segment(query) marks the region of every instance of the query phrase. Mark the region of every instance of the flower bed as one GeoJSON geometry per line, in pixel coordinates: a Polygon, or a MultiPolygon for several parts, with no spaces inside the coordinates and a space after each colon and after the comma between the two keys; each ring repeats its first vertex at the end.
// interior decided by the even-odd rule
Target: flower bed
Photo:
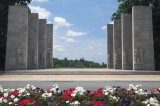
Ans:
{"type": "Polygon", "coordinates": [[[0,90],[0,106],[7,106],[12,105],[12,106],[16,105],[21,106],[68,106],[146,106],[160,106],[160,88],[157,89],[153,88],[149,94],[146,90],[141,89],[141,85],[137,85],[135,86],[132,84],[130,84],[128,89],[119,87],[120,86],[115,86],[113,87],[107,86],[104,88],[100,88],[97,90],[91,90],[93,91],[83,89],[83,87],[70,88],[70,89],[65,90],[61,91],[57,84],[53,85],[53,88],[51,88],[46,91],[37,87],[35,87],[32,85],[28,84],[25,88],[11,89],[3,89],[1,85],[0,90]]]}

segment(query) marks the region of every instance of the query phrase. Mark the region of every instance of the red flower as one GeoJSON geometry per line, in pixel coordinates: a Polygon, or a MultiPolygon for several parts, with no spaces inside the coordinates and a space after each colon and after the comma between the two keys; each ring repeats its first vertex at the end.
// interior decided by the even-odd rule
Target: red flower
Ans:
{"type": "Polygon", "coordinates": [[[126,88],[124,88],[122,89],[126,91],[126,88]]]}
{"type": "Polygon", "coordinates": [[[131,91],[134,91],[134,89],[131,89],[131,91]]]}
{"type": "Polygon", "coordinates": [[[104,101],[102,101],[102,104],[104,104],[104,101]]]}
{"type": "Polygon", "coordinates": [[[8,97],[11,98],[11,96],[8,97]]]}
{"type": "Polygon", "coordinates": [[[95,100],[94,99],[91,103],[91,104],[95,104],[95,100]]]}
{"type": "Polygon", "coordinates": [[[26,104],[28,103],[28,100],[24,100],[23,103],[26,104]]]}
{"type": "Polygon", "coordinates": [[[49,89],[46,91],[49,92],[51,90],[49,89]]]}

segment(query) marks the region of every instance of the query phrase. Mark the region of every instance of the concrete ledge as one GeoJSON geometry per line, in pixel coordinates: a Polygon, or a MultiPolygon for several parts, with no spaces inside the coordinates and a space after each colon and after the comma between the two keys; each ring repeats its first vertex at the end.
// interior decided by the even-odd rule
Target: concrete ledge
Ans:
{"type": "Polygon", "coordinates": [[[130,70],[120,70],[108,69],[100,68],[102,69],[97,68],[99,69],[91,68],[93,69],[87,68],[88,69],[83,68],[79,69],[69,68],[64,68],[59,69],[49,69],[33,70],[20,70],[8,71],[10,70],[6,71],[0,71],[0,75],[160,75],[160,71],[148,71],[140,70],[136,71],[130,70]]]}

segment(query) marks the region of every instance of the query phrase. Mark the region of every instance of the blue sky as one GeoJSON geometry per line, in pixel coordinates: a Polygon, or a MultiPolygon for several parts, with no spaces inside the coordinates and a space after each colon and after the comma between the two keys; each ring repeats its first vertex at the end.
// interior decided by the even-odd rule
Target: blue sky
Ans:
{"type": "Polygon", "coordinates": [[[107,42],[106,25],[112,22],[110,18],[111,18],[112,14],[117,10],[119,3],[115,0],[32,0],[31,4],[29,6],[33,12],[38,13],[39,13],[39,18],[42,19],[47,19],[48,24],[49,23],[53,23],[54,27],[53,31],[54,35],[53,42],[54,40],[53,49],[53,57],[57,58],[62,59],[65,57],[69,59],[79,59],[83,57],[86,60],[88,60],[100,63],[104,62],[105,64],[107,61],[107,42]]]}

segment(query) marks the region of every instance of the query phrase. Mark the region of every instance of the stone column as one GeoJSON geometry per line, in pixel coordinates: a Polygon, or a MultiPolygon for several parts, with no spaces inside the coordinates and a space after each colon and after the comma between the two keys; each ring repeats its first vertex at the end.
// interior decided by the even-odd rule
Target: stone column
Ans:
{"type": "Polygon", "coordinates": [[[38,14],[36,13],[31,13],[33,14],[29,14],[28,19],[28,67],[27,65],[28,69],[38,69],[38,33],[39,25],[38,14]]]}
{"type": "Polygon", "coordinates": [[[122,69],[125,70],[132,70],[133,68],[133,62],[132,57],[133,59],[132,54],[132,14],[130,14],[124,13],[126,14],[122,14],[121,17],[121,27],[122,31],[121,29],[122,39],[122,69]]]}
{"type": "Polygon", "coordinates": [[[47,47],[46,60],[46,68],[53,68],[53,24],[47,24],[47,47]]]}
{"type": "Polygon", "coordinates": [[[112,69],[113,67],[113,24],[107,24],[107,67],[108,69],[112,69]]]}
{"type": "Polygon", "coordinates": [[[133,31],[132,29],[133,49],[133,69],[136,70],[155,70],[154,57],[154,53],[153,36],[153,32],[152,15],[152,7],[146,6],[136,6],[132,7],[132,23],[133,31]]]}
{"type": "Polygon", "coordinates": [[[122,55],[121,46],[122,48],[121,39],[121,20],[120,19],[116,19],[114,20],[113,29],[113,51],[114,55],[113,53],[114,57],[114,69],[122,69],[122,55]]]}
{"type": "Polygon", "coordinates": [[[26,70],[27,68],[27,59],[28,41],[28,7],[26,6],[9,6],[8,23],[7,39],[6,56],[6,62],[5,69],[8,70],[26,70]]]}
{"type": "Polygon", "coordinates": [[[45,69],[46,67],[46,49],[47,45],[46,47],[47,42],[46,44],[47,38],[47,28],[46,19],[39,19],[39,36],[38,51],[38,68],[41,69],[45,69]]]}

